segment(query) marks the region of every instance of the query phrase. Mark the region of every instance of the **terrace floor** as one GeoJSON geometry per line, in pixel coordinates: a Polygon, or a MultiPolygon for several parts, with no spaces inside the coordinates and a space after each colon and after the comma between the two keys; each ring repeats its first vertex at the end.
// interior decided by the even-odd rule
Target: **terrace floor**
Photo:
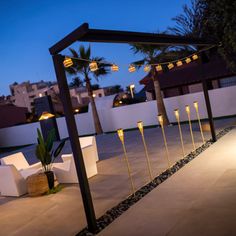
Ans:
{"type": "MultiPolygon", "coordinates": [[[[18,198],[4,197],[0,197],[0,235],[74,235],[84,228],[86,224],[80,192],[78,185],[66,185],[60,193],[33,198],[26,196],[18,198]]],[[[123,161],[122,147],[116,133],[97,136],[97,143],[100,161],[98,163],[98,174],[89,180],[97,218],[104,214],[108,210],[123,200],[131,193],[125,164],[123,161]]],[[[135,187],[138,189],[149,181],[144,152],[141,137],[138,130],[125,132],[126,145],[134,179],[135,187]]],[[[156,175],[166,169],[167,165],[164,146],[160,128],[145,129],[145,135],[152,164],[153,173],[156,175]]],[[[171,126],[166,128],[167,138],[171,161],[173,163],[182,157],[177,126],[171,126]]],[[[163,187],[168,196],[183,196],[181,191],[186,183],[186,190],[188,185],[195,184],[195,178],[201,177],[201,173],[205,173],[208,165],[212,163],[207,160],[206,165],[199,166],[200,169],[195,169],[193,176],[189,171],[185,177],[190,179],[182,183],[181,188],[173,188],[173,190],[163,187]]],[[[188,125],[183,125],[183,132],[186,154],[192,150],[192,145],[188,125]]],[[[214,169],[201,183],[196,183],[207,191],[207,185],[205,181],[208,177],[216,178],[219,177],[218,168],[222,171],[218,161],[214,169]]],[[[21,150],[25,155],[30,163],[37,162],[34,153],[34,146],[29,146],[21,150]]],[[[116,226],[123,217],[122,215],[104,230],[104,235],[122,235],[116,233],[116,226]]],[[[216,121],[216,127],[218,131],[223,128],[235,123],[235,118],[224,120],[220,120],[216,121]]],[[[193,124],[196,146],[201,146],[201,138],[197,124],[193,124]]],[[[208,149],[211,150],[218,146],[233,145],[223,137],[221,140],[208,149]],[[225,140],[225,144],[221,143],[225,140]]],[[[187,201],[193,197],[201,195],[197,188],[192,188],[193,192],[189,190],[187,201]]],[[[151,198],[152,206],[156,204],[158,207],[160,200],[166,195],[161,193],[159,197],[151,198]]],[[[70,145],[68,141],[62,153],[71,153],[70,145]]],[[[175,176],[183,175],[181,170],[180,174],[175,174],[170,178],[175,184],[175,176]]],[[[170,221],[178,212],[169,212],[170,221]]],[[[224,137],[232,138],[236,133],[234,131],[224,137]]],[[[159,209],[163,214],[163,219],[168,216],[165,210],[159,209]]],[[[232,165],[231,159],[223,163],[226,169],[227,164],[232,165]]],[[[131,209],[124,213],[124,217],[132,210],[136,208],[137,203],[131,209]]],[[[209,132],[205,132],[206,139],[210,137],[209,132]]],[[[152,192],[143,199],[150,199],[152,192]]],[[[149,206],[144,213],[149,209],[151,213],[155,213],[149,206]]],[[[210,160],[214,161],[212,153],[210,160]]],[[[158,189],[164,185],[164,183],[156,188],[158,189]]],[[[183,170],[187,168],[192,165],[187,165],[183,170]]],[[[231,175],[236,172],[230,172],[229,175],[231,175]]],[[[180,183],[176,181],[177,187],[180,183]]],[[[208,150],[199,156],[204,155],[208,150]]],[[[136,234],[125,234],[128,235],[138,235],[136,234]]],[[[203,158],[195,158],[202,160],[203,158]]],[[[185,204],[181,205],[185,208],[185,204]]],[[[137,211],[141,208],[137,207],[137,211]]],[[[226,151],[229,151],[226,146],[226,151]]]]}

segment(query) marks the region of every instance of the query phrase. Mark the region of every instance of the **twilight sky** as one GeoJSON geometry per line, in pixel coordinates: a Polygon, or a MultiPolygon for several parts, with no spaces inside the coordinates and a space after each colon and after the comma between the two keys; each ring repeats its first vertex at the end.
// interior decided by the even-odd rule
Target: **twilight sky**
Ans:
{"type": "MultiPolygon", "coordinates": [[[[171,18],[182,12],[182,5],[186,3],[189,4],[191,0],[154,0],[144,1],[132,0],[128,1],[121,0],[117,1],[105,0],[98,1],[94,0],[72,0],[68,1],[62,0],[0,0],[0,53],[1,57],[0,72],[0,95],[6,95],[10,94],[9,85],[15,81],[19,83],[29,80],[33,82],[41,80],[52,81],[56,80],[52,62],[48,48],[86,21],[91,28],[120,30],[149,32],[156,32],[174,24],[171,18]]],[[[140,72],[128,73],[128,64],[142,57],[133,54],[129,45],[119,44],[91,43],[92,52],[93,56],[101,56],[105,57],[107,61],[117,63],[120,67],[120,71],[108,75],[100,79],[100,86],[106,86],[119,84],[125,87],[132,83],[136,85],[137,91],[143,87],[137,82],[145,75],[141,68],[140,72]]],[[[79,42],[71,46],[77,50],[79,42]]]]}

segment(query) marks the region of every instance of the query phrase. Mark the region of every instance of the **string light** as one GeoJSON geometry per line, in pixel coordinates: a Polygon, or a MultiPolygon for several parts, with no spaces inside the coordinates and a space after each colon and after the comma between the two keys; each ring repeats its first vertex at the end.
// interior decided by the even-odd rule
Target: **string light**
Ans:
{"type": "Polygon", "coordinates": [[[147,72],[149,72],[151,68],[150,65],[145,65],[144,67],[144,71],[147,72]]]}
{"type": "Polygon", "coordinates": [[[155,68],[157,72],[162,71],[162,67],[159,63],[155,68]]]}
{"type": "Polygon", "coordinates": [[[119,69],[118,65],[114,64],[111,66],[111,70],[115,72],[119,70],[119,69]]]}
{"type": "Polygon", "coordinates": [[[174,64],[173,63],[169,63],[167,67],[168,67],[169,70],[173,68],[174,66],[174,64]]]}
{"type": "Polygon", "coordinates": [[[183,63],[180,59],[179,62],[178,60],[176,64],[178,67],[183,65],[183,63]]]}
{"type": "Polygon", "coordinates": [[[64,67],[68,68],[69,67],[73,65],[73,62],[71,58],[69,57],[65,57],[64,62],[63,60],[64,67]]]}
{"type": "Polygon", "coordinates": [[[131,73],[136,71],[136,70],[135,66],[131,64],[128,69],[129,73],[130,71],[131,73]]]}
{"type": "Polygon", "coordinates": [[[89,63],[90,70],[93,72],[97,70],[98,70],[98,66],[96,61],[91,61],[93,62],[89,63]]]}

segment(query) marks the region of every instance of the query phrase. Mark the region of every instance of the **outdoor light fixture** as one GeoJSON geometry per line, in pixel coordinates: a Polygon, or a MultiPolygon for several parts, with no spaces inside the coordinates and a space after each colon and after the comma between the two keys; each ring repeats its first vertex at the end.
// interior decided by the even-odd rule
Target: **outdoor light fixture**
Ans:
{"type": "Polygon", "coordinates": [[[79,111],[79,109],[75,109],[75,112],[78,113],[79,111]]]}
{"type": "Polygon", "coordinates": [[[180,59],[179,62],[178,60],[176,64],[178,67],[183,65],[183,63],[180,59]]]}
{"type": "Polygon", "coordinates": [[[167,69],[171,69],[175,66],[174,65],[173,63],[169,63],[167,67],[169,68],[167,69]]]}
{"type": "Polygon", "coordinates": [[[187,64],[191,62],[191,57],[190,59],[189,57],[185,59],[185,61],[187,64]]]}
{"type": "Polygon", "coordinates": [[[134,90],[135,86],[136,85],[132,84],[129,86],[132,99],[134,98],[134,90]]]}
{"type": "Polygon", "coordinates": [[[92,97],[95,98],[96,96],[96,94],[92,94],[92,97]]]}
{"type": "Polygon", "coordinates": [[[39,93],[39,97],[42,97],[43,96],[42,93],[39,93]]]}
{"type": "Polygon", "coordinates": [[[122,144],[124,154],[124,158],[126,163],[128,174],[130,181],[131,186],[133,194],[135,195],[135,189],[133,180],[130,166],[127,155],[127,153],[124,141],[124,134],[123,129],[118,129],[117,132],[119,138],[122,144]]]}
{"type": "Polygon", "coordinates": [[[131,73],[136,71],[136,70],[135,66],[131,64],[128,69],[129,73],[130,71],[131,73]]]}
{"type": "Polygon", "coordinates": [[[197,60],[198,59],[198,55],[196,54],[195,53],[192,57],[193,60],[197,60]]]}
{"type": "Polygon", "coordinates": [[[191,137],[192,141],[193,149],[195,150],[196,149],[194,139],[192,128],[192,126],[190,116],[190,106],[188,105],[186,105],[185,108],[188,118],[190,130],[191,137]]]}
{"type": "Polygon", "coordinates": [[[69,57],[65,57],[64,62],[63,60],[64,67],[67,67],[65,68],[72,66],[73,64],[73,62],[71,58],[69,57]]]}
{"type": "Polygon", "coordinates": [[[145,65],[144,67],[144,71],[147,72],[149,72],[151,68],[150,65],[145,65]]]}
{"type": "Polygon", "coordinates": [[[39,121],[44,120],[46,120],[55,116],[55,115],[50,113],[46,111],[44,111],[41,115],[39,119],[39,121]]]}
{"type": "Polygon", "coordinates": [[[111,70],[115,72],[119,70],[119,69],[118,65],[114,64],[111,66],[111,70]]]}
{"type": "Polygon", "coordinates": [[[89,63],[89,67],[92,72],[96,71],[97,69],[98,71],[98,66],[96,61],[91,61],[93,62],[89,63]]]}
{"type": "Polygon", "coordinates": [[[199,112],[198,106],[198,102],[196,101],[195,100],[193,104],[196,111],[197,116],[200,130],[203,143],[205,142],[205,139],[203,133],[201,122],[199,112]]]}
{"type": "Polygon", "coordinates": [[[146,157],[148,170],[150,179],[151,182],[153,179],[152,171],[151,166],[150,159],[148,153],[147,147],[144,135],[143,123],[142,121],[138,121],[137,124],[138,127],[141,134],[144,147],[146,157]]]}
{"type": "Polygon", "coordinates": [[[169,156],[169,154],[167,142],[164,128],[163,121],[163,117],[160,113],[157,118],[158,118],[159,123],[161,126],[163,138],[165,146],[166,154],[167,161],[169,169],[171,166],[169,156]]]}
{"type": "Polygon", "coordinates": [[[157,65],[155,68],[157,72],[162,71],[162,66],[161,65],[157,65]]]}
{"type": "Polygon", "coordinates": [[[180,119],[179,110],[177,109],[175,109],[174,112],[178,125],[180,138],[182,150],[183,158],[185,156],[185,152],[183,140],[182,131],[180,123],[180,119]]]}

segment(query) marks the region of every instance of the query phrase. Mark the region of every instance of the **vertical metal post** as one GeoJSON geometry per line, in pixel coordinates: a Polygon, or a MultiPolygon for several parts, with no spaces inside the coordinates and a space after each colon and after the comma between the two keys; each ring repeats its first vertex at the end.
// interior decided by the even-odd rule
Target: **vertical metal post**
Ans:
{"type": "Polygon", "coordinates": [[[211,106],[210,101],[207,85],[206,79],[202,78],[202,83],[203,89],[205,100],[208,116],[209,124],[210,126],[211,134],[213,142],[216,142],[217,141],[216,136],[214,125],[214,123],[213,119],[211,106]]]}
{"type": "Polygon", "coordinates": [[[52,56],[54,64],[55,71],[57,79],[63,106],[66,120],[67,127],[69,135],[72,150],[80,187],[84,208],[88,226],[88,229],[92,232],[96,232],[97,229],[95,213],[88,181],[87,177],[81,149],[77,128],[73,113],[70,95],[65,72],[63,64],[64,57],[59,54],[52,56]]]}

